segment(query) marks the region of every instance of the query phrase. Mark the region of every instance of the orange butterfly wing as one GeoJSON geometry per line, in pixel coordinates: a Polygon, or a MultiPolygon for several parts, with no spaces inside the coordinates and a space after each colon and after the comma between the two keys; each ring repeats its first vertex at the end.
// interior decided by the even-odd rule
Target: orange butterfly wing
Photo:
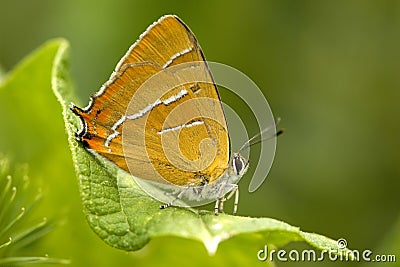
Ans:
{"type": "Polygon", "coordinates": [[[95,151],[137,177],[160,182],[164,179],[176,185],[199,185],[211,182],[220,177],[227,167],[229,158],[229,139],[224,115],[216,88],[200,47],[193,33],[180,19],[174,16],[165,16],[148,28],[138,41],[132,46],[118,64],[110,79],[92,99],[88,107],[83,109],[72,105],[71,110],[81,118],[83,127],[77,135],[87,148],[95,151]]]}

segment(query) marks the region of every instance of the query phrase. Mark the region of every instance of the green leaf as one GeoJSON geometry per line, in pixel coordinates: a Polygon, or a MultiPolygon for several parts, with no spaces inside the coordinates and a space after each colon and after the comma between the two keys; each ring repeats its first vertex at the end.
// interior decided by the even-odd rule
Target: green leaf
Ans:
{"type": "MultiPolygon", "coordinates": [[[[214,254],[220,242],[236,236],[250,236],[253,242],[260,244],[267,244],[273,247],[281,247],[290,242],[297,241],[304,241],[318,249],[337,250],[336,241],[317,234],[303,232],[297,227],[292,226],[280,221],[268,218],[254,218],[225,215],[215,216],[209,212],[197,213],[184,208],[172,207],[165,210],[159,210],[160,203],[143,192],[135,183],[131,176],[108,161],[85,150],[75,139],[75,133],[80,126],[78,118],[69,110],[70,103],[76,100],[71,92],[72,88],[68,72],[68,48],[65,44],[58,51],[54,64],[52,81],[55,94],[61,104],[73,160],[79,181],[84,209],[88,221],[94,232],[109,245],[127,251],[138,250],[155,237],[175,236],[199,241],[203,243],[210,254],[214,254]]],[[[336,253],[350,253],[346,249],[336,253]]]]}
{"type": "MultiPolygon", "coordinates": [[[[60,177],[60,169],[67,170],[72,164],[64,159],[68,152],[63,122],[60,118],[61,109],[55,97],[51,92],[51,80],[53,63],[57,53],[64,42],[60,39],[49,41],[26,57],[10,72],[6,74],[0,85],[0,120],[1,124],[0,131],[0,151],[15,161],[30,164],[30,176],[35,177],[60,177]]],[[[60,178],[58,182],[62,186],[64,181],[60,178]]]]}
{"type": "Polygon", "coordinates": [[[23,168],[17,168],[14,173],[9,171],[4,160],[0,160],[0,265],[4,264],[8,266],[29,263],[47,263],[56,262],[65,263],[65,260],[48,257],[19,257],[20,255],[29,256],[43,256],[42,250],[51,253],[52,247],[38,248],[52,238],[59,227],[55,227],[54,223],[42,217],[32,221],[31,214],[45,214],[49,217],[54,217],[54,210],[60,209],[56,196],[64,202],[66,198],[53,189],[48,191],[48,186],[54,183],[65,190],[66,179],[60,179],[65,175],[73,178],[72,163],[68,161],[69,155],[68,143],[65,139],[64,125],[60,115],[61,108],[51,90],[51,72],[54,60],[62,40],[58,39],[49,41],[23,59],[12,71],[1,76],[0,81],[0,143],[1,154],[5,154],[9,157],[11,162],[24,162],[23,168]],[[29,180],[27,174],[27,166],[29,166],[29,180]],[[51,230],[51,235],[46,234],[51,230]],[[50,203],[45,207],[44,203],[50,203]],[[42,238],[45,234],[46,238],[42,238]]]}

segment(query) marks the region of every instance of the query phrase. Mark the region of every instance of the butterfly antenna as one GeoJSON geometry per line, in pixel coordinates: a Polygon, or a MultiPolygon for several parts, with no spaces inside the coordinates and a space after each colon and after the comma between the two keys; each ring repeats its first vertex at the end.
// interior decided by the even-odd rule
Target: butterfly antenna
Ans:
{"type": "Polygon", "coordinates": [[[257,140],[256,139],[262,135],[264,133],[269,131],[275,127],[277,125],[278,125],[281,119],[279,117],[275,119],[275,123],[272,124],[268,126],[261,131],[245,142],[239,150],[238,153],[239,153],[245,149],[253,145],[269,140],[278,136],[284,132],[284,128],[279,130],[275,133],[264,138],[257,140]]]}

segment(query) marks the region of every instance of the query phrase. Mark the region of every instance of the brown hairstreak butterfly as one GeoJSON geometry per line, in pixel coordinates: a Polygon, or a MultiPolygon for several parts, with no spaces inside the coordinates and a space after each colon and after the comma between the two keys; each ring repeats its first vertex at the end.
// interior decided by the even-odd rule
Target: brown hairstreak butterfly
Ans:
{"type": "Polygon", "coordinates": [[[148,181],[152,184],[164,185],[168,184],[179,188],[168,203],[159,207],[163,209],[175,204],[184,199],[192,202],[215,201],[215,214],[222,212],[224,201],[235,195],[234,212],[236,215],[238,199],[238,188],[237,183],[248,169],[248,161],[240,155],[241,150],[251,145],[252,138],[236,153],[230,154],[230,146],[226,120],[216,87],[202,51],[193,33],[178,17],[171,15],[162,17],[148,28],[132,46],[120,61],[109,79],[93,97],[86,108],[80,108],[72,104],[71,109],[81,119],[82,127],[76,135],[85,148],[106,158],[141,181],[148,181]]]}

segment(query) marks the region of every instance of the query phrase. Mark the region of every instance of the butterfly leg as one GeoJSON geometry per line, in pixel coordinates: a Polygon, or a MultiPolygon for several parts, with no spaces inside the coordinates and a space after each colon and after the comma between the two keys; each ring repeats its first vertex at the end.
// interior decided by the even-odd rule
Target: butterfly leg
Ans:
{"type": "Polygon", "coordinates": [[[239,192],[238,187],[237,185],[235,191],[235,195],[234,206],[233,215],[236,215],[237,214],[237,210],[239,201],[239,192]]]}
{"type": "Polygon", "coordinates": [[[233,187],[233,188],[226,197],[224,196],[217,199],[215,205],[214,210],[214,214],[217,215],[220,213],[224,213],[223,206],[224,206],[224,202],[228,200],[234,195],[235,195],[233,214],[234,215],[238,214],[237,213],[237,210],[239,198],[239,194],[238,185],[234,184],[229,185],[233,187]]]}
{"type": "Polygon", "coordinates": [[[223,207],[224,203],[227,199],[224,197],[220,198],[218,198],[215,203],[214,212],[214,213],[216,216],[221,213],[224,213],[223,207]]]}
{"type": "Polygon", "coordinates": [[[161,205],[160,204],[160,209],[165,209],[171,206],[173,206],[174,202],[176,202],[176,201],[181,199],[184,194],[188,189],[190,187],[188,187],[183,190],[179,192],[179,193],[173,200],[168,203],[161,205]]]}
{"type": "Polygon", "coordinates": [[[222,199],[221,198],[217,198],[219,199],[216,199],[214,210],[214,215],[215,215],[217,216],[219,212],[219,210],[220,204],[222,199]]]}
{"type": "MultiPolygon", "coordinates": [[[[238,185],[236,184],[232,184],[233,188],[231,192],[229,193],[227,197],[223,197],[225,198],[220,202],[222,202],[221,204],[226,201],[230,199],[234,194],[235,196],[234,202],[233,215],[235,215],[237,214],[237,210],[239,199],[239,194],[238,185]]],[[[223,209],[223,205],[219,206],[223,209]]],[[[223,210],[222,211],[223,213],[223,210]]]]}
{"type": "Polygon", "coordinates": [[[219,204],[219,213],[224,213],[224,210],[223,205],[224,207],[224,203],[226,200],[225,196],[224,198],[222,198],[219,204]]]}

